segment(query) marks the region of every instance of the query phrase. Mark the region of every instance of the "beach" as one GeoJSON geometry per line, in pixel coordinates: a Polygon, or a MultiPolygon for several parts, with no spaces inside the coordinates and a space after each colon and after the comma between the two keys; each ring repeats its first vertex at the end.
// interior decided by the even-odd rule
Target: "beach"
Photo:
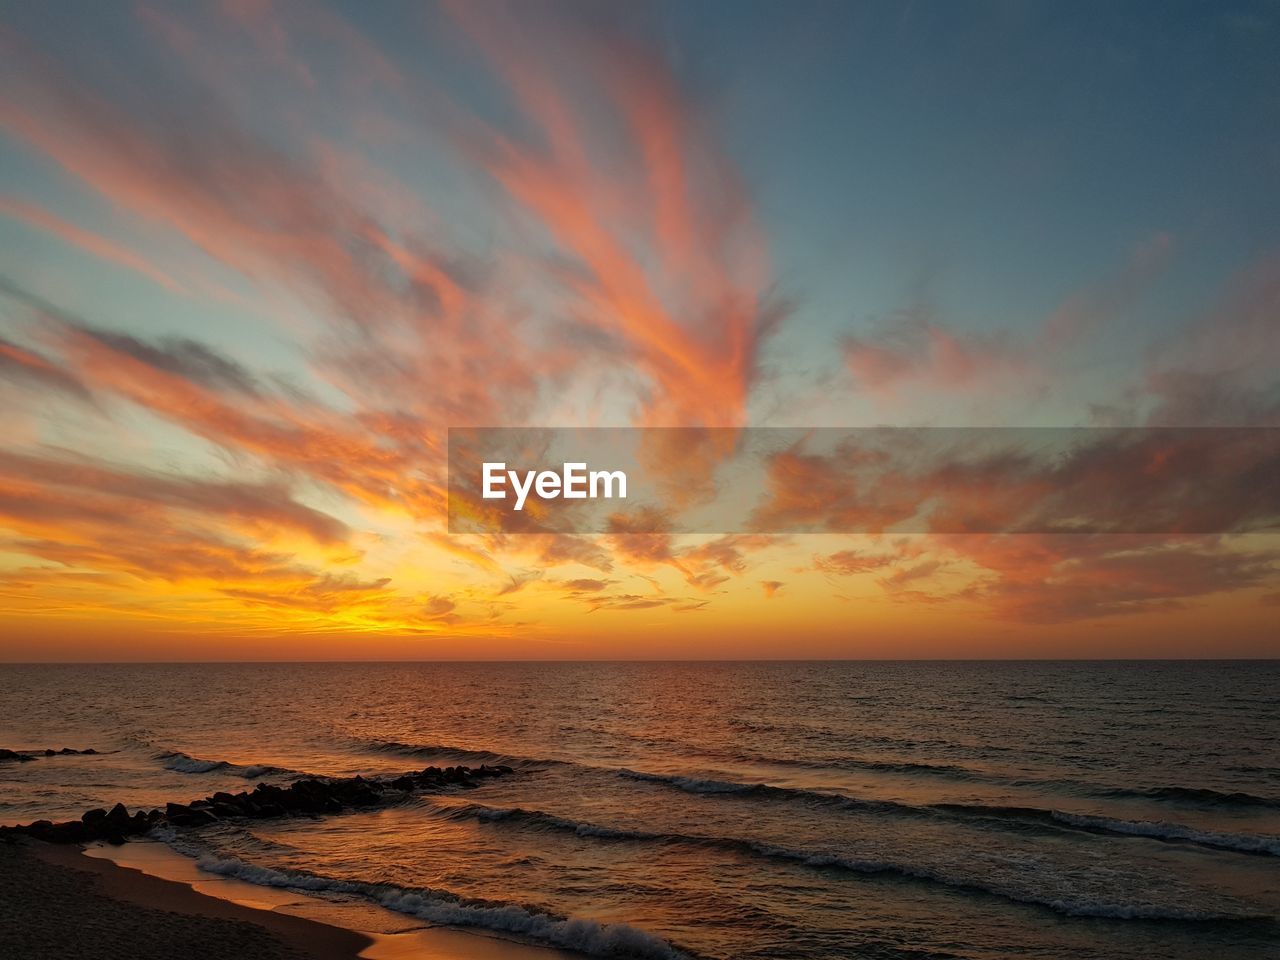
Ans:
{"type": "Polygon", "coordinates": [[[45,960],[54,956],[87,960],[224,960],[231,957],[262,960],[496,960],[564,960],[566,953],[461,932],[406,923],[395,933],[363,932],[301,914],[335,915],[337,907],[295,892],[267,891],[237,881],[203,874],[189,861],[154,843],[83,847],[24,840],[0,843],[0,955],[10,960],[45,960]]]}
{"type": "Polygon", "coordinates": [[[63,957],[93,960],[170,960],[179,956],[192,960],[240,957],[267,960],[352,960],[373,941],[355,932],[282,913],[254,909],[196,892],[188,885],[146,875],[99,858],[85,857],[78,848],[32,842],[0,844],[0,954],[12,960],[63,957]]]}

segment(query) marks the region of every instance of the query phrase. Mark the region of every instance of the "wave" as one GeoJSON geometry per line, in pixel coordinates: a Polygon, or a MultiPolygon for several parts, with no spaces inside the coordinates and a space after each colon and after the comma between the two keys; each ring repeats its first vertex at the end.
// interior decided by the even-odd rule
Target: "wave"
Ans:
{"type": "Polygon", "coordinates": [[[965,819],[983,824],[1016,829],[1025,825],[1058,830],[1064,827],[1093,833],[1142,837],[1165,841],[1184,842],[1225,851],[1280,856],[1280,838],[1208,831],[1165,821],[1134,821],[1030,807],[943,803],[919,806],[891,801],[862,800],[845,795],[769,785],[646,773],[623,769],[619,775],[634,780],[664,784],[695,794],[726,794],[762,796],[777,799],[792,799],[856,810],[869,810],[923,818],[947,817],[965,819]]]}
{"type": "Polygon", "coordinates": [[[1034,807],[947,803],[932,805],[933,809],[960,816],[1001,820],[1025,821],[1049,825],[1061,825],[1093,833],[1151,838],[1164,841],[1183,842],[1226,851],[1280,856],[1280,838],[1247,834],[1236,834],[1202,830],[1181,824],[1165,821],[1125,820],[1090,814],[1082,814],[1034,807]]]}
{"type": "MultiPolygon", "coordinates": [[[[968,782],[988,782],[1017,787],[1063,789],[1079,796],[1106,799],[1136,799],[1186,805],[1245,809],[1249,808],[1280,809],[1280,797],[1267,797],[1241,792],[1222,792],[1207,788],[1168,786],[1145,788],[1115,787],[1069,779],[1015,778],[954,764],[836,757],[819,760],[777,758],[738,752],[698,750],[705,755],[738,762],[826,770],[844,768],[914,775],[921,774],[968,782]]],[[[753,794],[762,795],[788,794],[813,801],[916,816],[928,816],[938,809],[957,814],[960,805],[942,804],[920,807],[894,801],[858,799],[821,790],[775,787],[762,782],[745,783],[732,780],[686,775],[657,775],[564,759],[536,758],[444,744],[414,744],[387,740],[361,739],[357,741],[364,749],[422,758],[449,757],[468,762],[509,765],[517,769],[565,767],[617,775],[641,781],[665,782],[691,793],[753,794]]],[[[1266,847],[1274,838],[1262,838],[1258,844],[1247,838],[1240,844],[1207,843],[1223,849],[1238,849],[1249,845],[1266,847]]],[[[1039,818],[1042,825],[1049,823],[1052,811],[1044,810],[1039,818]]],[[[1185,840],[1196,842],[1193,837],[1178,837],[1185,840]]]]}
{"type": "Polygon", "coordinates": [[[436,809],[448,819],[473,819],[485,822],[510,821],[573,833],[578,836],[628,841],[685,842],[697,842],[702,838],[688,837],[677,834],[662,833],[610,827],[565,818],[541,811],[522,808],[503,808],[486,806],[482,804],[465,803],[445,806],[434,805],[436,809]]]}
{"type": "Polygon", "coordinates": [[[638,958],[645,960],[691,960],[693,955],[654,934],[623,923],[608,923],[582,918],[563,917],[532,907],[510,902],[464,898],[445,890],[409,889],[383,884],[335,879],[316,874],[282,870],[251,864],[239,859],[205,854],[195,861],[201,870],[259,885],[300,891],[344,894],[365,898],[393,911],[435,924],[483,929],[497,933],[514,934],[547,946],[573,950],[599,957],[638,958]]]}
{"type": "Polygon", "coordinates": [[[1083,898],[1068,898],[1043,895],[965,877],[956,876],[935,868],[885,861],[859,859],[835,854],[807,852],[760,844],[751,844],[757,851],[776,858],[802,863],[808,866],[834,868],[864,875],[886,875],[900,879],[930,882],[962,891],[993,896],[1011,902],[1046,908],[1066,916],[1124,920],[1139,920],[1199,923],[1225,923],[1274,924],[1276,919],[1269,915],[1197,910],[1177,906],[1140,903],[1129,903],[1083,898]]]}
{"type": "Polygon", "coordinates": [[[895,879],[925,883],[999,898],[1012,902],[1046,908],[1065,915],[1097,918],[1202,922],[1274,922],[1270,915],[1227,913],[1141,903],[1128,903],[1042,895],[993,882],[955,875],[934,867],[883,860],[856,858],[838,852],[802,850],[741,838],[626,829],[573,820],[537,810],[489,807],[478,803],[436,806],[449,819],[469,818],[487,822],[510,821],[533,827],[572,833],[578,837],[627,842],[648,842],[723,850],[820,869],[833,869],[865,876],[888,876],[895,879]]]}
{"type": "Polygon", "coordinates": [[[1052,816],[1055,820],[1080,828],[1173,841],[1182,841],[1213,848],[1249,853],[1256,853],[1280,856],[1280,838],[1204,831],[1179,824],[1162,821],[1137,821],[1119,820],[1098,816],[1052,811],[1052,816]]]}
{"type": "Polygon", "coordinates": [[[222,760],[211,760],[194,757],[180,751],[171,751],[157,754],[155,758],[168,770],[188,774],[204,774],[214,772],[223,772],[246,779],[252,780],[268,776],[301,776],[299,772],[285,768],[269,765],[241,765],[222,760]]]}
{"type": "MultiPolygon", "coordinates": [[[[365,740],[366,748],[418,757],[450,756],[482,763],[502,763],[519,768],[558,766],[605,772],[636,781],[663,784],[693,794],[753,796],[779,800],[794,800],[852,810],[921,818],[959,818],[1005,829],[1073,830],[1101,834],[1143,837],[1169,842],[1183,842],[1223,851],[1280,856],[1280,838],[1208,831],[1166,821],[1126,820],[1033,807],[943,803],[918,806],[897,801],[856,798],[842,793],[706,777],[646,773],[626,768],[606,768],[563,760],[530,758],[448,745],[409,744],[396,741],[365,740]]],[[[1145,789],[1108,789],[1099,791],[1103,796],[1191,802],[1227,806],[1280,807],[1280,801],[1244,793],[1222,793],[1211,789],[1170,786],[1145,789]]],[[[900,762],[861,761],[859,766],[901,772],[943,772],[966,778],[983,779],[985,775],[959,767],[900,762]]],[[[810,765],[809,761],[794,761],[794,765],[810,765]]]]}
{"type": "Polygon", "coordinates": [[[425,759],[445,756],[473,763],[495,765],[505,765],[517,768],[539,767],[553,765],[573,765],[565,761],[514,756],[487,750],[480,750],[444,744],[420,744],[380,739],[352,738],[356,745],[363,750],[425,759]]]}
{"type": "Polygon", "coordinates": [[[1101,795],[1110,797],[1164,800],[1203,806],[1242,808],[1280,809],[1280,797],[1264,797],[1242,792],[1223,792],[1211,789],[1179,786],[1163,786],[1137,789],[1125,788],[1113,788],[1102,791],[1101,795]]]}

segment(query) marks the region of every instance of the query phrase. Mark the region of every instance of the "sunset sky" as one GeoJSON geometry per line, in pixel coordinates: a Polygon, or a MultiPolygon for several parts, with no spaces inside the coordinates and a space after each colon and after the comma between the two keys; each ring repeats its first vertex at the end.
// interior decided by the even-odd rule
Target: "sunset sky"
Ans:
{"type": "Polygon", "coordinates": [[[0,6],[0,628],[0,660],[757,657],[1280,656],[1280,534],[1263,532],[1280,478],[1266,460],[1211,534],[790,534],[449,534],[446,520],[446,428],[466,426],[1280,426],[1280,9],[1273,3],[1176,4],[1041,3],[331,4],[233,0],[205,4],[5,3],[0,6]]]}

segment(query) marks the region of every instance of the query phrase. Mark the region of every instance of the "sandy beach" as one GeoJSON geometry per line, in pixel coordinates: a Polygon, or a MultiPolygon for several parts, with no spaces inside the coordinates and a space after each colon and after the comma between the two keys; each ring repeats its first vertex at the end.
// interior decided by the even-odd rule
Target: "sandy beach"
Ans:
{"type": "Polygon", "coordinates": [[[569,958],[569,954],[448,929],[411,927],[392,934],[366,933],[299,915],[299,911],[323,912],[327,905],[313,899],[203,876],[191,862],[157,844],[137,843],[121,848],[87,849],[25,841],[0,843],[0,955],[9,960],[44,960],[55,957],[74,957],[78,960],[206,960],[225,960],[232,957],[259,960],[534,960],[569,958]],[[167,879],[154,872],[162,870],[181,879],[167,879]]]}
{"type": "Polygon", "coordinates": [[[74,957],[86,960],[168,960],[180,956],[193,960],[222,960],[231,956],[266,960],[352,960],[374,941],[353,931],[286,914],[254,909],[198,893],[186,884],[161,879],[99,859],[84,856],[78,848],[32,843],[0,844],[0,955],[16,960],[74,957]]]}

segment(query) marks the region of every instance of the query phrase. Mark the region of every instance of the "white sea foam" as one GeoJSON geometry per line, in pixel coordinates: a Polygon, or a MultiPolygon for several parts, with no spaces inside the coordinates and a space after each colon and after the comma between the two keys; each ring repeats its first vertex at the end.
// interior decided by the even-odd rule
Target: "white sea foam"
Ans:
{"type": "Polygon", "coordinates": [[[408,890],[388,885],[343,880],[253,865],[239,859],[204,855],[196,860],[201,870],[260,885],[309,892],[326,892],[364,897],[386,908],[429,922],[516,934],[547,945],[583,952],[594,956],[640,958],[647,960],[687,960],[689,955],[659,937],[629,925],[576,918],[561,918],[516,904],[463,899],[449,893],[425,890],[408,890]]]}

